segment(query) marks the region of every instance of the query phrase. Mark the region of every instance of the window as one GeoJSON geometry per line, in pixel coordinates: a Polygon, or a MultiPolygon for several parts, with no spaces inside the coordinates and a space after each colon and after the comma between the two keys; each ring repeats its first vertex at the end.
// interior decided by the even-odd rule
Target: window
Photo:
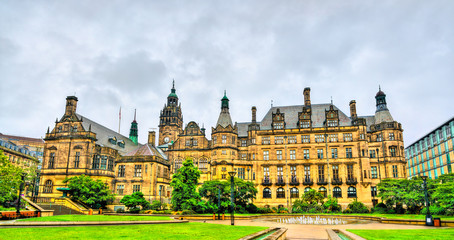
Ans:
{"type": "Polygon", "coordinates": [[[226,135],[222,135],[222,144],[226,144],[227,142],[227,136],[226,135]]]}
{"type": "Polygon", "coordinates": [[[234,136],[232,136],[232,144],[236,144],[236,137],[234,136]]]}
{"type": "Polygon", "coordinates": [[[282,122],[276,122],[278,123],[273,123],[273,128],[276,129],[283,129],[284,127],[284,123],[282,122]]]}
{"type": "Polygon", "coordinates": [[[350,164],[348,165],[347,166],[347,177],[349,180],[353,180],[354,179],[353,174],[353,166],[354,165],[350,164]]]}
{"type": "Polygon", "coordinates": [[[277,167],[277,177],[278,183],[284,183],[283,174],[283,167],[277,167]]]}
{"type": "Polygon", "coordinates": [[[338,150],[339,149],[335,148],[330,149],[332,150],[332,157],[333,159],[337,159],[338,157],[338,150]]]}
{"type": "Polygon", "coordinates": [[[138,192],[140,192],[140,185],[133,185],[133,193],[138,192]]]}
{"type": "Polygon", "coordinates": [[[304,178],[305,176],[304,182],[308,182],[312,181],[310,179],[310,166],[304,166],[304,178]]]}
{"type": "Polygon", "coordinates": [[[324,135],[322,134],[318,134],[320,135],[315,135],[315,141],[316,143],[320,143],[325,141],[324,135]]]}
{"type": "Polygon", "coordinates": [[[75,157],[74,164],[74,168],[79,168],[80,158],[80,152],[76,152],[75,157]]]}
{"type": "Polygon", "coordinates": [[[174,167],[175,173],[180,167],[181,169],[182,164],[182,160],[180,159],[176,159],[174,163],[174,167]]]}
{"type": "Polygon", "coordinates": [[[389,133],[389,140],[395,140],[394,133],[389,133]]]}
{"type": "Polygon", "coordinates": [[[377,137],[377,141],[380,142],[382,141],[382,134],[378,134],[377,137]]]}
{"type": "Polygon", "coordinates": [[[101,157],[101,164],[100,168],[102,169],[106,169],[107,165],[107,156],[103,155],[101,157]]]}
{"type": "Polygon", "coordinates": [[[49,154],[51,155],[50,156],[48,166],[49,169],[53,169],[54,167],[55,157],[55,153],[53,152],[49,154]]]}
{"type": "Polygon", "coordinates": [[[377,167],[376,166],[372,166],[371,169],[371,178],[376,179],[377,177],[377,167]]]}
{"type": "Polygon", "coordinates": [[[203,171],[207,171],[207,166],[208,162],[207,159],[201,159],[199,162],[199,169],[203,171]]]}
{"type": "Polygon", "coordinates": [[[377,195],[377,187],[375,186],[371,186],[371,197],[376,197],[377,195]]]}
{"type": "Polygon", "coordinates": [[[265,160],[269,160],[269,151],[268,150],[264,150],[263,153],[263,159],[265,160]]]}
{"type": "Polygon", "coordinates": [[[396,155],[396,148],[397,147],[393,146],[389,148],[391,156],[391,157],[395,157],[396,155]]]}
{"type": "Polygon", "coordinates": [[[369,150],[370,156],[370,158],[375,158],[376,157],[375,152],[376,154],[375,150],[369,150]]]}
{"type": "Polygon", "coordinates": [[[282,160],[282,150],[277,150],[276,152],[277,160],[282,160]]]}
{"type": "Polygon", "coordinates": [[[346,158],[352,158],[352,149],[350,148],[346,148],[346,158]]]}
{"type": "Polygon", "coordinates": [[[290,158],[291,160],[295,160],[296,158],[296,150],[290,150],[290,158]]]}
{"type": "Polygon", "coordinates": [[[187,146],[191,146],[191,144],[190,140],[186,140],[185,145],[187,146]]]}
{"type": "Polygon", "coordinates": [[[356,188],[354,187],[350,187],[352,186],[348,187],[348,198],[356,198],[357,196],[356,192],[356,188]]]}
{"type": "Polygon", "coordinates": [[[241,153],[241,158],[242,160],[246,160],[247,158],[247,154],[245,153],[241,153]]]}
{"type": "Polygon", "coordinates": [[[284,140],[282,136],[276,136],[275,139],[275,144],[283,144],[284,142],[284,140]]]}
{"type": "Polygon", "coordinates": [[[197,139],[193,139],[192,142],[193,146],[198,146],[198,142],[197,139]]]}
{"type": "Polygon", "coordinates": [[[111,157],[109,157],[108,164],[108,170],[113,171],[114,163],[114,159],[111,157]]]}
{"type": "Polygon", "coordinates": [[[398,178],[398,169],[397,165],[393,165],[392,168],[393,172],[393,176],[394,178],[398,178]]]}
{"type": "Polygon", "coordinates": [[[338,126],[338,120],[327,120],[328,127],[334,127],[338,126]]]}
{"type": "Polygon", "coordinates": [[[332,166],[333,174],[333,180],[339,180],[339,167],[338,165],[334,165],[332,166]]]}
{"type": "Polygon", "coordinates": [[[360,134],[359,138],[362,140],[366,139],[365,138],[365,134],[360,134]]]}
{"type": "Polygon", "coordinates": [[[241,145],[242,147],[246,147],[247,145],[247,140],[241,140],[241,145]]]}
{"type": "Polygon", "coordinates": [[[290,189],[290,198],[299,198],[299,192],[298,188],[294,187],[290,189]]]}
{"type": "Polygon", "coordinates": [[[320,193],[325,197],[327,197],[327,191],[325,187],[320,187],[319,189],[319,193],[320,193]]]}
{"type": "Polygon", "coordinates": [[[310,128],[310,121],[301,121],[300,123],[300,127],[303,128],[310,128]]]}
{"type": "Polygon", "coordinates": [[[269,182],[269,178],[270,172],[269,167],[263,167],[264,177],[264,182],[269,182]]]}
{"type": "Polygon", "coordinates": [[[118,177],[125,177],[125,165],[119,165],[118,170],[118,177]]]}
{"type": "Polygon", "coordinates": [[[341,198],[342,196],[342,191],[340,187],[335,187],[333,190],[333,197],[337,198],[341,198]]]}
{"type": "Polygon", "coordinates": [[[241,179],[245,179],[245,169],[243,168],[237,168],[237,177],[241,179]]]}
{"type": "Polygon", "coordinates": [[[296,182],[296,166],[290,166],[290,169],[292,182],[296,182]]]}
{"type": "Polygon", "coordinates": [[[344,136],[343,137],[345,142],[349,142],[353,140],[352,137],[352,133],[346,133],[342,135],[344,136]]]}
{"type": "Polygon", "coordinates": [[[266,145],[270,144],[270,137],[262,137],[262,144],[266,145]]]}
{"type": "Polygon", "coordinates": [[[217,136],[214,136],[213,139],[213,143],[214,145],[217,144],[217,136]]]}
{"type": "Polygon", "coordinates": [[[226,179],[226,174],[221,174],[221,179],[226,179]]]}
{"type": "Polygon", "coordinates": [[[319,181],[320,182],[325,182],[324,175],[324,165],[318,165],[319,181]]]}
{"type": "Polygon", "coordinates": [[[100,160],[100,156],[98,155],[94,155],[93,158],[92,168],[94,169],[98,169],[99,168],[100,160]]]}
{"type": "Polygon", "coordinates": [[[142,165],[135,165],[134,168],[134,177],[141,177],[142,175],[142,165]]]}
{"type": "Polygon", "coordinates": [[[123,195],[124,193],[124,185],[117,185],[117,194],[119,195],[123,195]]]}
{"type": "Polygon", "coordinates": [[[289,136],[288,139],[288,143],[291,144],[297,143],[297,137],[295,136],[289,136]]]}
{"type": "Polygon", "coordinates": [[[280,198],[285,198],[285,192],[284,188],[278,188],[276,192],[277,192],[277,196],[275,197],[280,198]]]}
{"type": "Polygon", "coordinates": [[[338,140],[338,134],[329,134],[329,142],[337,142],[338,140]]]}
{"type": "Polygon", "coordinates": [[[271,190],[269,188],[265,188],[264,190],[263,188],[263,196],[264,200],[266,198],[271,198],[271,190]]]}
{"type": "Polygon", "coordinates": [[[310,135],[303,135],[301,136],[302,142],[303,143],[310,143],[310,135]]]}
{"type": "Polygon", "coordinates": [[[303,149],[303,158],[305,159],[309,159],[310,158],[309,149],[303,149]]]}
{"type": "Polygon", "coordinates": [[[323,149],[317,149],[317,155],[318,159],[323,159],[323,149]]]}
{"type": "Polygon", "coordinates": [[[45,193],[52,193],[53,191],[53,182],[51,180],[47,180],[45,183],[43,191],[45,193]]]}
{"type": "Polygon", "coordinates": [[[312,189],[310,187],[306,187],[304,190],[305,193],[310,191],[312,189]]]}

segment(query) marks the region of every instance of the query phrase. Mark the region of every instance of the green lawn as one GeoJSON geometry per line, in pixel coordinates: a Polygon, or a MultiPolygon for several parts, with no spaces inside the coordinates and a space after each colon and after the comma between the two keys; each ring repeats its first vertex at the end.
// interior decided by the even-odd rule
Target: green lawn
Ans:
{"type": "Polygon", "coordinates": [[[35,221],[44,222],[48,221],[52,222],[56,222],[63,221],[61,222],[70,221],[150,221],[173,220],[169,217],[163,216],[126,216],[104,215],[57,215],[59,216],[54,216],[34,218],[21,219],[17,221],[35,221]]]}
{"type": "Polygon", "coordinates": [[[414,239],[423,240],[441,240],[454,239],[454,229],[420,229],[416,230],[348,230],[348,231],[358,235],[369,240],[381,240],[385,239],[396,240],[416,240],[414,239]]]}
{"type": "Polygon", "coordinates": [[[169,224],[143,225],[98,226],[88,227],[66,227],[44,228],[10,228],[0,229],[0,240],[21,240],[25,239],[30,240],[37,239],[35,240],[74,239],[105,239],[107,240],[114,239],[201,239],[214,240],[219,239],[234,240],[259,231],[266,229],[266,227],[236,226],[226,225],[191,222],[192,223],[169,224]]]}

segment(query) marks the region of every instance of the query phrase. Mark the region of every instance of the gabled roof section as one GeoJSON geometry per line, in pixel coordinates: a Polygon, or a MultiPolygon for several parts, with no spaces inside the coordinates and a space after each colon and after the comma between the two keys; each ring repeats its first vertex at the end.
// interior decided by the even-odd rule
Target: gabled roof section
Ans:
{"type": "MultiPolygon", "coordinates": [[[[238,133],[238,137],[247,137],[248,135],[248,127],[250,123],[251,125],[251,122],[245,122],[241,123],[237,123],[238,133]]],[[[260,124],[259,122],[258,124],[260,124]]]]}
{"type": "Polygon", "coordinates": [[[166,160],[167,160],[167,157],[161,149],[157,148],[150,144],[147,144],[140,146],[135,149],[132,151],[124,155],[125,156],[155,156],[160,157],[166,160]]]}
{"type": "Polygon", "coordinates": [[[112,130],[93,121],[81,115],[76,113],[76,116],[80,119],[82,119],[82,125],[87,132],[91,127],[91,132],[97,133],[95,134],[97,139],[96,143],[101,146],[108,147],[118,150],[119,154],[124,155],[129,152],[135,149],[139,145],[137,145],[127,137],[120,134],[112,130]],[[113,144],[109,142],[109,138],[111,138],[114,137],[117,139],[117,143],[120,142],[124,142],[124,147],[122,147],[118,144],[113,144]]]}
{"type": "MultiPolygon", "coordinates": [[[[298,128],[297,124],[298,120],[298,113],[303,111],[304,105],[297,105],[293,106],[279,106],[270,108],[268,112],[260,123],[260,130],[271,130],[272,118],[272,114],[277,112],[278,107],[281,113],[285,114],[286,129],[291,129],[298,128]]],[[[324,127],[325,115],[325,110],[329,110],[331,104],[327,103],[328,104],[311,104],[311,110],[312,114],[311,117],[312,123],[312,127],[316,128],[320,127],[324,127]]],[[[339,109],[335,106],[333,106],[334,110],[338,110],[339,116],[339,126],[351,126],[351,119],[339,109]]]]}

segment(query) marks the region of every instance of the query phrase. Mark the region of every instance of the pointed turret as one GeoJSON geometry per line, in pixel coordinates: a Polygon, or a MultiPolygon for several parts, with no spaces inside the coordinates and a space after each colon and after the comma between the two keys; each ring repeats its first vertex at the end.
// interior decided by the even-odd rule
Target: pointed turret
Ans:
{"type": "Polygon", "coordinates": [[[134,120],[132,121],[130,131],[129,138],[136,144],[138,144],[138,124],[136,120],[136,109],[134,115],[134,120]]]}
{"type": "Polygon", "coordinates": [[[394,121],[387,107],[386,100],[386,94],[382,91],[380,86],[379,85],[379,90],[376,95],[375,97],[376,101],[376,107],[375,120],[375,124],[378,124],[384,122],[392,122],[394,121]]]}
{"type": "Polygon", "coordinates": [[[233,127],[235,126],[233,125],[229,111],[229,100],[226,95],[226,91],[224,92],[224,96],[221,100],[221,112],[218,119],[216,126],[216,127],[220,125],[221,126],[225,128],[229,125],[230,125],[233,127]]]}

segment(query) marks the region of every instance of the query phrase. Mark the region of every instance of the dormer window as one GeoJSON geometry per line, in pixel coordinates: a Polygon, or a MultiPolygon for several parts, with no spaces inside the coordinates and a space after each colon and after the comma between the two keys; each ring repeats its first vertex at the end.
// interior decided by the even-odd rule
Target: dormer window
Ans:
{"type": "Polygon", "coordinates": [[[72,132],[77,132],[77,125],[76,125],[72,127],[72,132]]]}
{"type": "Polygon", "coordinates": [[[310,121],[300,121],[300,128],[310,128],[310,121]]]}
{"type": "Polygon", "coordinates": [[[274,115],[274,112],[272,115],[272,128],[275,129],[284,129],[285,127],[285,117],[284,113],[281,113],[279,107],[274,115]]]}
{"type": "Polygon", "coordinates": [[[337,127],[338,125],[338,120],[337,119],[335,120],[329,120],[327,121],[328,127],[337,127]]]}
{"type": "Polygon", "coordinates": [[[334,105],[330,105],[330,109],[326,111],[325,109],[326,126],[329,127],[337,127],[339,124],[339,119],[338,110],[335,110],[333,106],[334,105]]]}
{"type": "Polygon", "coordinates": [[[119,145],[117,146],[121,146],[119,147],[123,148],[125,147],[125,143],[124,140],[119,140],[117,144],[119,145]]]}
{"type": "Polygon", "coordinates": [[[109,137],[109,141],[108,139],[109,143],[110,143],[114,145],[118,144],[117,143],[117,139],[114,135],[113,137],[109,137]]]}

